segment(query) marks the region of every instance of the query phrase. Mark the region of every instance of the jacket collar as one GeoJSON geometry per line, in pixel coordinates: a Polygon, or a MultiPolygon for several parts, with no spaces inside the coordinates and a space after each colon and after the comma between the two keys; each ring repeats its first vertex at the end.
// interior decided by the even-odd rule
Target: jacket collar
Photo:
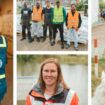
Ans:
{"type": "MultiPolygon", "coordinates": [[[[38,83],[34,85],[31,92],[31,95],[38,97],[44,98],[43,94],[44,94],[41,88],[41,83],[38,83]]],[[[58,83],[57,90],[57,91],[55,95],[53,96],[56,96],[62,93],[64,89],[61,83],[59,85],[58,83]]]]}

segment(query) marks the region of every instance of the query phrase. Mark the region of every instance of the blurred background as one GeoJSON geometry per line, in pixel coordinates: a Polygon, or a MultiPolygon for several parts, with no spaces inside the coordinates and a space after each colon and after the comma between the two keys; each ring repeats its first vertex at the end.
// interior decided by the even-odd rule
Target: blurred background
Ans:
{"type": "Polygon", "coordinates": [[[61,65],[61,68],[63,73],[64,79],[69,87],[76,91],[79,97],[80,101],[80,105],[88,105],[88,56],[84,55],[17,55],[17,105],[23,105],[25,104],[25,100],[28,93],[31,89],[34,84],[35,84],[38,79],[40,68],[41,62],[46,59],[51,57],[56,58],[58,59],[61,65]]]}

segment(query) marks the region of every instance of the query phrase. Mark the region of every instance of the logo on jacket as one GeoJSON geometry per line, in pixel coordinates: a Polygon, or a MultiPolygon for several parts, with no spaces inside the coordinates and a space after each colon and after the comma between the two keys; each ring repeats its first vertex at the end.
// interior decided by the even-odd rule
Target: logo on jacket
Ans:
{"type": "Polygon", "coordinates": [[[3,63],[1,59],[0,60],[0,69],[2,67],[3,63]]]}

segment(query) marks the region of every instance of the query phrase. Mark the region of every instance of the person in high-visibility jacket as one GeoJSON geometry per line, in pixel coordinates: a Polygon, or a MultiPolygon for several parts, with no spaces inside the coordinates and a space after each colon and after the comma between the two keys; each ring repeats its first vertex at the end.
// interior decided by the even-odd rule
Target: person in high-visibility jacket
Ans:
{"type": "Polygon", "coordinates": [[[36,83],[30,91],[27,97],[26,101],[26,105],[79,105],[79,99],[76,93],[72,89],[68,88],[68,87],[64,81],[61,70],[61,67],[58,60],[55,58],[49,58],[44,61],[43,62],[40,69],[40,73],[38,82],[36,83]]]}
{"type": "Polygon", "coordinates": [[[6,77],[5,72],[5,67],[7,63],[7,42],[5,37],[4,36],[0,36],[0,105],[2,100],[3,100],[3,98],[6,93],[7,89],[6,77]]]}
{"type": "Polygon", "coordinates": [[[64,46],[64,34],[63,36],[64,31],[64,27],[63,26],[66,19],[66,9],[65,11],[64,7],[61,6],[60,1],[61,0],[57,0],[56,3],[56,5],[53,10],[52,16],[53,30],[53,45],[55,44],[57,29],[58,29],[60,33],[61,43],[61,47],[63,50],[64,46]]]}
{"type": "Polygon", "coordinates": [[[67,14],[67,20],[66,18],[67,22],[66,20],[67,29],[69,30],[69,34],[67,39],[66,48],[68,49],[70,47],[71,37],[73,37],[74,41],[74,46],[75,50],[78,50],[78,34],[77,33],[80,27],[82,22],[80,13],[76,10],[76,8],[75,4],[73,4],[71,5],[71,9],[67,14]]]}
{"type": "Polygon", "coordinates": [[[42,13],[43,7],[42,9],[41,3],[42,2],[38,1],[36,2],[36,6],[33,6],[32,15],[32,36],[37,38],[37,42],[41,41],[40,40],[41,34],[40,36],[40,31],[42,24],[42,13]]]}

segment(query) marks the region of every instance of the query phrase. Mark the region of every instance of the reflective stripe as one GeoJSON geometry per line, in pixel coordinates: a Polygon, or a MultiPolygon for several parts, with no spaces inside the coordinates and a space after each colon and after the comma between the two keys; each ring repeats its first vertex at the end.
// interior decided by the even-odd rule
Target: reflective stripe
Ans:
{"type": "Polygon", "coordinates": [[[3,41],[2,45],[1,43],[0,46],[1,47],[6,47],[6,41],[4,36],[1,36],[3,41]]]}
{"type": "Polygon", "coordinates": [[[5,78],[5,74],[1,75],[0,74],[0,79],[1,79],[5,78]]]}
{"type": "Polygon", "coordinates": [[[71,102],[75,93],[71,88],[67,96],[65,103],[65,105],[71,105],[71,102]]]}

